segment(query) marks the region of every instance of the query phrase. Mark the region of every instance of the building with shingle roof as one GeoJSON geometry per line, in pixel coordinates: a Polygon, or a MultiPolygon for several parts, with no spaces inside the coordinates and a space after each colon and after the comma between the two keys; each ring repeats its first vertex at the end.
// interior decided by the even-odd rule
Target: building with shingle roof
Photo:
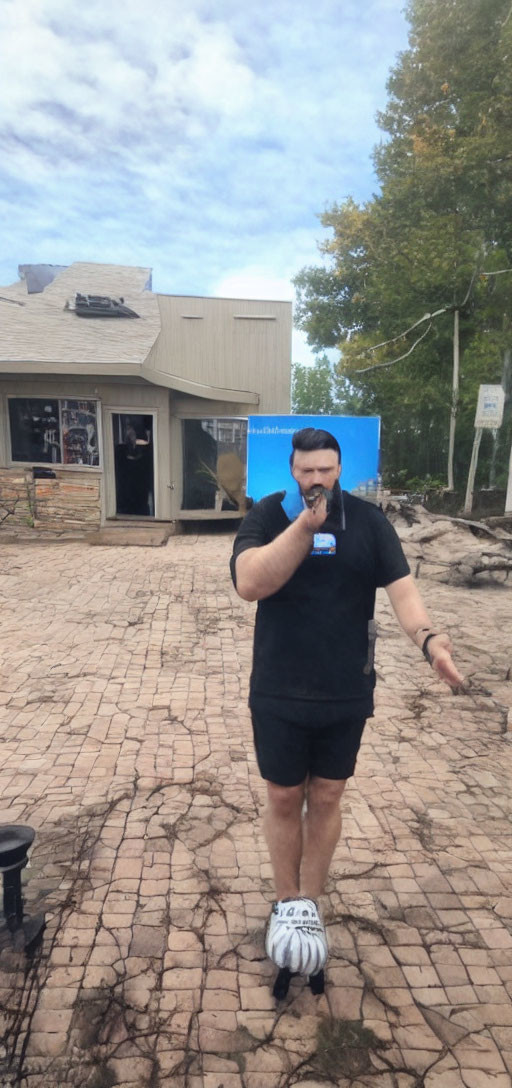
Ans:
{"type": "Polygon", "coordinates": [[[245,446],[248,414],[289,412],[291,328],[291,303],[160,295],[151,290],[151,269],[77,262],[69,266],[21,265],[19,282],[0,289],[0,529],[22,524],[93,528],[122,521],[177,522],[192,518],[239,517],[244,505],[245,446]]]}

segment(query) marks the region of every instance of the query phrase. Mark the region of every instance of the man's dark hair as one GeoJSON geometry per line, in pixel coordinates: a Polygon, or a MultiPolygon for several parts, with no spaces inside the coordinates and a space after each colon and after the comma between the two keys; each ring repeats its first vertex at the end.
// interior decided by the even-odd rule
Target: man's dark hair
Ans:
{"type": "Polygon", "coordinates": [[[341,452],[339,444],[336,438],[329,432],[325,430],[308,427],[295,432],[292,437],[292,452],[290,456],[290,465],[293,466],[294,454],[296,450],[307,452],[323,449],[333,449],[337,454],[339,463],[341,463],[341,452]]]}

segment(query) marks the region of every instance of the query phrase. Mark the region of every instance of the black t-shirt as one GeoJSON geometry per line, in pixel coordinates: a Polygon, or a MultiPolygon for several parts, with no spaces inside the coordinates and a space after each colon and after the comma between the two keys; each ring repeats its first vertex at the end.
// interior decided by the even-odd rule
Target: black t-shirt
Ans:
{"type": "MultiPolygon", "coordinates": [[[[409,567],[396,532],[379,508],[343,491],[342,512],[344,528],[336,511],[327,518],[320,534],[316,534],[314,548],[279,591],[258,602],[250,693],[289,699],[315,701],[333,700],[344,704],[344,713],[372,715],[375,680],[368,626],[373,617],[376,588],[386,586],[408,574],[409,567]]],[[[235,539],[230,568],[236,585],[235,560],[244,550],[268,544],[291,524],[282,504],[287,493],[279,492],[265,497],[252,508],[244,519],[235,539]]]]}

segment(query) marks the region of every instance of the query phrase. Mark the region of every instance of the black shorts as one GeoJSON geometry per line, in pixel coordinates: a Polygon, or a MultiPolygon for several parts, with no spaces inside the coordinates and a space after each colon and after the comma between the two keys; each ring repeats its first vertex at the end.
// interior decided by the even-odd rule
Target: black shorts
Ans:
{"type": "Polygon", "coordinates": [[[293,786],[301,784],[310,775],[341,781],[353,775],[366,719],[359,716],[347,717],[339,703],[295,701],[252,694],[249,703],[252,716],[254,743],[260,773],[264,779],[281,786],[293,786]]]}

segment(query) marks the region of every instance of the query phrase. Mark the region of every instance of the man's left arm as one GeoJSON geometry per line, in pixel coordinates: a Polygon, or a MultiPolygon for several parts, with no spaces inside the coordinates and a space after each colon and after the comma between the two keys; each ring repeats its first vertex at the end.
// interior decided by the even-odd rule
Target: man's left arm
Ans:
{"type": "Polygon", "coordinates": [[[428,637],[427,647],[428,657],[433,668],[442,680],[453,688],[460,686],[463,682],[463,678],[453,662],[451,654],[451,643],[448,634],[435,631],[413,578],[410,574],[385,586],[386,591],[400,625],[412,641],[421,651],[428,637]]]}

